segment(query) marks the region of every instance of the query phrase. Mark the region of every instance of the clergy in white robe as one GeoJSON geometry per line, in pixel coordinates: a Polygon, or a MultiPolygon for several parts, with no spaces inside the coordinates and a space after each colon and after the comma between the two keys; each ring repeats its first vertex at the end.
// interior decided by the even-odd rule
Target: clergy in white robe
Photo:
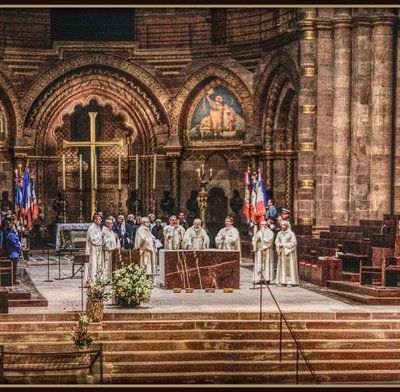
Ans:
{"type": "Polygon", "coordinates": [[[150,225],[149,220],[146,216],[141,219],[141,225],[138,229],[136,233],[135,240],[135,249],[140,249],[140,266],[146,268],[146,273],[149,275],[157,275],[157,256],[156,239],[151,233],[149,229],[150,225]]]}
{"type": "Polygon", "coordinates": [[[169,225],[165,226],[163,230],[164,240],[164,249],[169,250],[176,250],[181,249],[181,247],[185,231],[183,227],[179,225],[176,216],[171,216],[169,221],[169,225]]]}
{"type": "Polygon", "coordinates": [[[105,220],[105,225],[102,229],[103,243],[103,275],[110,281],[112,277],[112,254],[115,249],[120,247],[120,243],[118,238],[118,234],[112,230],[113,226],[113,221],[110,217],[105,220]]]}
{"type": "Polygon", "coordinates": [[[298,266],[297,257],[297,243],[296,236],[290,228],[290,224],[286,221],[281,222],[281,230],[278,234],[275,242],[278,255],[276,282],[279,287],[284,283],[288,287],[299,284],[298,266]]]}
{"type": "Polygon", "coordinates": [[[188,228],[185,233],[182,243],[182,248],[190,250],[203,250],[209,248],[210,239],[206,232],[204,228],[201,227],[201,219],[195,218],[193,223],[194,223],[192,227],[188,228]]]}
{"type": "Polygon", "coordinates": [[[239,231],[233,226],[233,220],[230,216],[225,219],[225,227],[220,230],[217,235],[215,239],[215,244],[216,242],[217,249],[230,250],[241,250],[240,239],[239,231]]]}
{"type": "Polygon", "coordinates": [[[88,280],[92,280],[96,279],[97,275],[102,274],[102,258],[103,254],[102,250],[103,240],[100,226],[102,219],[100,215],[95,214],[93,218],[93,223],[89,226],[87,234],[86,253],[89,257],[88,263],[85,263],[84,276],[85,281],[88,280]]]}
{"type": "Polygon", "coordinates": [[[252,279],[253,283],[258,283],[261,279],[260,271],[265,281],[269,282],[274,279],[274,233],[269,227],[267,222],[264,219],[260,224],[260,230],[253,236],[252,243],[254,254],[254,262],[253,277],[252,279]]]}

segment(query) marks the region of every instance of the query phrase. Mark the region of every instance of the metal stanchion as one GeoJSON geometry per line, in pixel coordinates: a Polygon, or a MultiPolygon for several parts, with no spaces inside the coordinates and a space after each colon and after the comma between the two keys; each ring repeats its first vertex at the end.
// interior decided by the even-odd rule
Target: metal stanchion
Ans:
{"type": "Polygon", "coordinates": [[[58,277],[55,278],[55,280],[62,280],[61,275],[61,254],[60,250],[56,251],[58,252],[58,277]]]}
{"type": "Polygon", "coordinates": [[[49,259],[50,253],[50,249],[48,246],[47,251],[47,279],[43,281],[46,282],[52,282],[54,281],[50,279],[50,257],[49,259]]]}

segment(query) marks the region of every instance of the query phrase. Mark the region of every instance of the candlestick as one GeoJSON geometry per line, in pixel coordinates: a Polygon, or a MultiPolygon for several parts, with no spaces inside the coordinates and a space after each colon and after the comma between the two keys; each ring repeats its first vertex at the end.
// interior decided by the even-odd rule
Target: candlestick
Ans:
{"type": "Polygon", "coordinates": [[[119,154],[118,157],[118,189],[121,190],[122,188],[122,167],[121,154],[119,154]]]}
{"type": "Polygon", "coordinates": [[[66,167],[65,158],[65,154],[62,154],[62,188],[64,192],[66,188],[66,167]]]}
{"type": "Polygon", "coordinates": [[[139,167],[139,156],[140,155],[136,154],[135,171],[135,190],[138,190],[139,187],[138,186],[139,167]]]}
{"type": "Polygon", "coordinates": [[[97,157],[98,156],[94,155],[94,188],[96,191],[97,187],[97,157]]]}
{"type": "Polygon", "coordinates": [[[83,175],[82,158],[82,154],[80,154],[79,157],[79,190],[82,190],[83,188],[83,175]]]}
{"type": "Polygon", "coordinates": [[[156,187],[156,166],[157,158],[157,154],[154,154],[153,169],[153,188],[155,191],[156,187]]]}

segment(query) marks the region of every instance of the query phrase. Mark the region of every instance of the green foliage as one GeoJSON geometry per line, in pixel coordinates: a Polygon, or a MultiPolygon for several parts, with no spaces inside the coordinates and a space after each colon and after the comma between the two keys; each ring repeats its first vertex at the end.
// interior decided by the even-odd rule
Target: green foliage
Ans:
{"type": "Polygon", "coordinates": [[[145,303],[149,301],[152,289],[154,288],[154,284],[152,280],[147,278],[146,273],[146,269],[138,266],[132,263],[119,269],[114,272],[114,276],[112,282],[112,286],[113,296],[118,299],[129,304],[140,303],[145,303]]]}

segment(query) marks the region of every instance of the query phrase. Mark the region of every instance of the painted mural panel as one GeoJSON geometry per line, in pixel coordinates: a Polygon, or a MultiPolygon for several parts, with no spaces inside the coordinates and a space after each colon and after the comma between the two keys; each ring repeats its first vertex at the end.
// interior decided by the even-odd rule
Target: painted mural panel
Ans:
{"type": "Polygon", "coordinates": [[[195,109],[190,123],[189,140],[239,140],[244,137],[245,127],[245,123],[242,109],[235,97],[228,89],[223,86],[217,86],[208,90],[205,95],[200,98],[195,109]]]}

